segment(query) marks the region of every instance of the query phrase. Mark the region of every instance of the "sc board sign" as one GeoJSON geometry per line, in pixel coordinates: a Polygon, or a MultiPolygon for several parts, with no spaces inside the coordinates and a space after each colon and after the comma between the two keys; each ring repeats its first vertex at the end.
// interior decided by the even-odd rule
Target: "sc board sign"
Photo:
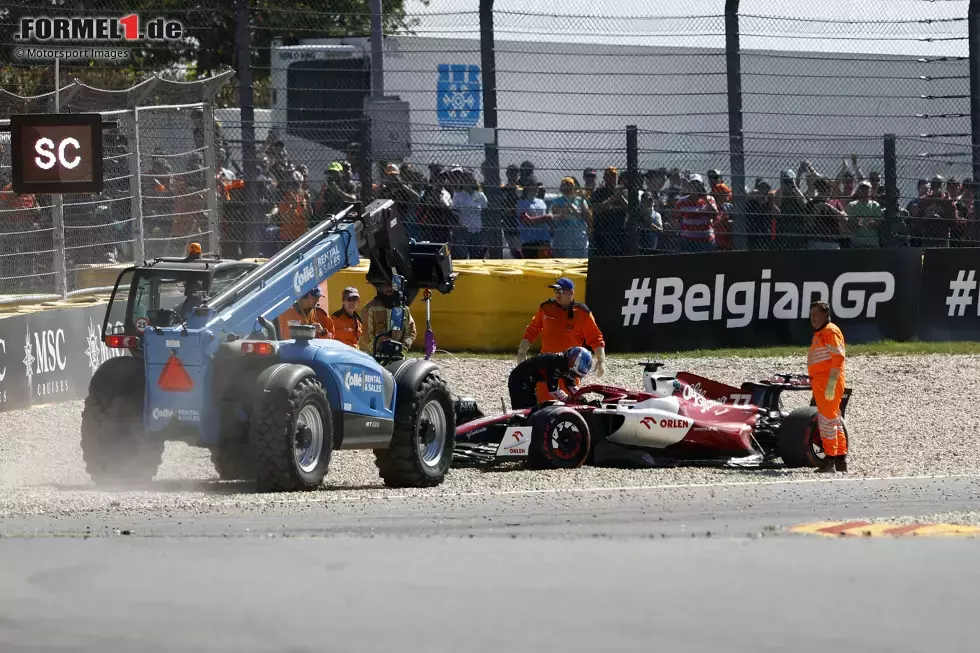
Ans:
{"type": "Polygon", "coordinates": [[[16,194],[102,193],[103,187],[102,115],[97,113],[81,114],[40,114],[12,115],[10,119],[12,162],[12,186],[16,194]]]}

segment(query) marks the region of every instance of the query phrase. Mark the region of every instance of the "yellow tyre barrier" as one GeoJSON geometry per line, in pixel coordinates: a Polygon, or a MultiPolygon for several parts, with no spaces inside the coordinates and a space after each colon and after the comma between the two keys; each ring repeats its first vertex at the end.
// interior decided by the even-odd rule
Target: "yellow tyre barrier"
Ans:
{"type": "MultiPolygon", "coordinates": [[[[585,302],[586,263],[583,259],[556,260],[542,259],[523,260],[454,260],[454,268],[459,274],[454,291],[446,296],[435,292],[431,301],[432,325],[439,348],[451,351],[517,351],[524,330],[541,303],[553,296],[547,287],[559,277],[567,276],[576,284],[576,301],[585,302]]],[[[343,270],[331,277],[330,284],[334,290],[326,296],[329,312],[340,308],[340,290],[347,286],[356,286],[362,292],[362,305],[373,299],[374,291],[366,281],[367,264],[343,270]]],[[[420,344],[424,328],[424,304],[418,297],[410,308],[418,328],[420,344]]]]}
{"type": "MultiPolygon", "coordinates": [[[[554,295],[547,286],[563,275],[569,278],[576,284],[576,301],[587,303],[586,291],[587,263],[586,259],[515,259],[511,260],[456,260],[453,267],[459,274],[455,290],[448,295],[434,293],[431,300],[432,324],[439,348],[451,351],[481,351],[516,352],[525,328],[540,304],[554,295]]],[[[375,290],[366,282],[367,262],[340,271],[323,284],[327,309],[331,313],[341,307],[340,292],[347,286],[356,286],[362,294],[362,305],[374,298],[375,290]]],[[[24,303],[0,308],[0,317],[30,313],[75,305],[106,301],[107,295],[72,298],[66,302],[24,303]]],[[[84,278],[90,287],[113,285],[123,265],[79,271],[78,282],[84,278]]],[[[416,352],[421,348],[425,325],[425,308],[420,296],[412,304],[411,309],[418,331],[418,345],[413,347],[416,352]]],[[[250,259],[261,263],[265,259],[250,259]]]]}

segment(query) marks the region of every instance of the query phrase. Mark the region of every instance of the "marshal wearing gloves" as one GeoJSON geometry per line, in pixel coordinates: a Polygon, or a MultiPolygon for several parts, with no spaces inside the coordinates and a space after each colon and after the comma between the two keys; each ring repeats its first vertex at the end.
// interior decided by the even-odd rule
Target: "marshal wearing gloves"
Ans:
{"type": "MultiPolygon", "coordinates": [[[[603,377],[605,370],[605,340],[589,308],[584,304],[574,301],[574,283],[566,277],[562,277],[548,287],[554,290],[555,297],[542,303],[526,329],[518,351],[517,363],[525,360],[532,343],[541,335],[541,354],[554,354],[563,352],[575,347],[586,347],[595,353],[595,372],[597,377],[603,377]]],[[[545,389],[542,384],[538,393],[539,399],[544,393],[545,389]]],[[[569,387],[562,381],[562,390],[567,392],[569,387]]]]}
{"type": "Polygon", "coordinates": [[[826,457],[823,465],[815,471],[822,473],[846,472],[847,439],[844,430],[840,407],[845,385],[845,345],[842,333],[838,326],[832,323],[829,304],[815,301],[810,308],[811,325],[815,331],[808,355],[808,371],[814,398],[818,411],[817,420],[819,432],[826,457]]]}

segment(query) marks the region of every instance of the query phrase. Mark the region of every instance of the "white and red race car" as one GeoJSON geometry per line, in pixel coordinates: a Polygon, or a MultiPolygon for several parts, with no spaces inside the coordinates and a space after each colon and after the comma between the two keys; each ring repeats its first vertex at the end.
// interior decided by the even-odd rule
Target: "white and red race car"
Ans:
{"type": "MultiPolygon", "coordinates": [[[[817,428],[815,404],[792,411],[784,411],[781,394],[786,391],[811,391],[809,377],[780,373],[765,381],[744,383],[738,388],[683,371],[675,374],[661,372],[662,363],[645,363],[642,392],[604,385],[590,385],[579,388],[564,403],[552,402],[532,409],[512,410],[488,418],[471,398],[456,398],[456,464],[525,460],[536,468],[573,468],[585,464],[614,467],[654,467],[698,465],[769,468],[776,467],[818,467],[824,456],[817,428]]],[[[848,387],[844,392],[841,409],[844,414],[852,391],[848,387]]]]}

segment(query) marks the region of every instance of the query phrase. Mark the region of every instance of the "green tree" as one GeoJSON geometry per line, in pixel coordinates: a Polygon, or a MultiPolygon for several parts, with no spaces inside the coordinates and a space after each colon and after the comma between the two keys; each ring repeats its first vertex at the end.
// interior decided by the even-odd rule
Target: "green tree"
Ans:
{"type": "MultiPolygon", "coordinates": [[[[99,88],[126,88],[155,73],[169,78],[193,80],[236,66],[236,14],[234,0],[212,0],[208,2],[193,0],[52,0],[48,2],[21,2],[0,8],[0,41],[9,54],[15,47],[21,18],[27,16],[123,16],[134,13],[140,15],[142,26],[156,17],[181,21],[186,38],[167,44],[140,43],[132,47],[130,60],[113,65],[103,61],[69,61],[62,66],[63,84],[72,77],[99,88]]],[[[249,0],[250,59],[258,102],[268,81],[272,42],[278,37],[286,45],[297,43],[297,39],[370,35],[370,0],[249,0]]],[[[22,96],[51,92],[54,83],[52,66],[35,61],[16,60],[11,54],[0,68],[0,87],[22,96]]],[[[417,22],[405,12],[405,0],[383,0],[384,28],[387,34],[410,31],[417,22]]]]}

